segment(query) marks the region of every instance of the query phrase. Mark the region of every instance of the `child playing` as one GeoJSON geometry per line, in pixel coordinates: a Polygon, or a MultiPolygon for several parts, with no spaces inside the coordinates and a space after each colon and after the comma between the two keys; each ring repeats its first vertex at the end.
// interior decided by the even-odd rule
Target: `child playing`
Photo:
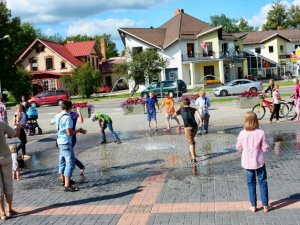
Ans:
{"type": "Polygon", "coordinates": [[[151,128],[151,121],[154,120],[155,124],[155,130],[159,129],[157,127],[156,110],[155,106],[156,104],[158,111],[159,109],[158,101],[157,99],[153,92],[149,92],[149,97],[146,99],[145,103],[145,107],[144,109],[147,114],[148,126],[150,130],[151,128]]]}
{"type": "Polygon", "coordinates": [[[17,146],[15,145],[11,145],[9,146],[10,148],[12,160],[12,175],[13,179],[21,180],[20,179],[20,171],[17,158],[17,146]]]}
{"type": "Polygon", "coordinates": [[[114,132],[112,124],[112,120],[108,115],[99,113],[94,113],[96,114],[91,115],[91,119],[93,123],[94,122],[97,120],[99,121],[99,125],[101,129],[102,136],[102,140],[101,140],[100,144],[106,144],[107,142],[106,140],[105,129],[108,127],[111,133],[116,139],[115,143],[119,144],[121,143],[120,139],[116,133],[114,132]]]}
{"type": "Polygon", "coordinates": [[[269,201],[268,194],[267,174],[265,165],[264,154],[270,146],[267,144],[265,134],[263,130],[259,129],[259,124],[257,116],[254,112],[246,112],[244,116],[244,129],[240,133],[237,140],[236,149],[242,153],[241,163],[242,167],[246,170],[247,181],[251,205],[250,209],[253,213],[257,211],[256,181],[256,175],[257,175],[260,188],[261,195],[261,199],[263,206],[264,211],[267,212],[269,211],[268,202],[269,201]]]}
{"type": "Polygon", "coordinates": [[[188,99],[184,99],[183,102],[183,107],[182,107],[174,114],[177,115],[181,115],[184,122],[185,135],[186,139],[186,140],[189,145],[190,152],[192,159],[191,161],[195,163],[197,162],[195,156],[195,142],[194,138],[197,133],[197,129],[198,127],[197,123],[195,119],[195,112],[197,116],[200,121],[200,115],[197,109],[190,107],[190,100],[188,99]]]}
{"type": "Polygon", "coordinates": [[[162,104],[160,108],[160,112],[161,112],[165,104],[166,108],[166,112],[165,117],[167,125],[167,128],[163,131],[168,132],[170,132],[170,119],[175,119],[179,127],[178,128],[179,131],[181,128],[181,126],[178,118],[176,117],[178,116],[174,116],[175,111],[174,106],[174,100],[171,94],[171,93],[169,94],[167,94],[163,100],[162,104]]]}
{"type": "Polygon", "coordinates": [[[197,99],[195,103],[196,107],[198,110],[200,114],[201,119],[199,122],[199,129],[198,134],[202,135],[202,131],[204,127],[204,132],[205,134],[209,132],[208,131],[209,117],[210,117],[208,108],[210,107],[210,101],[208,97],[206,97],[206,92],[203,90],[202,89],[199,93],[199,97],[197,99]]]}
{"type": "Polygon", "coordinates": [[[270,119],[269,123],[272,123],[272,121],[274,117],[275,113],[276,115],[276,121],[278,124],[279,120],[279,115],[281,99],[279,91],[279,87],[280,86],[276,85],[273,90],[272,97],[273,95],[273,109],[270,119]]]}

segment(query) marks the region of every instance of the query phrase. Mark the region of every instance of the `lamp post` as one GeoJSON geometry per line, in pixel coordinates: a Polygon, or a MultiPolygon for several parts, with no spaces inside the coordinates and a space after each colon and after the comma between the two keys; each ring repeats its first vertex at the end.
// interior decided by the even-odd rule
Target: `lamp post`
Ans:
{"type": "MultiPolygon", "coordinates": [[[[2,40],[10,38],[10,36],[8,35],[3,36],[5,37],[0,38],[0,40],[2,40]]],[[[1,76],[0,78],[0,95],[2,95],[2,89],[1,80],[1,76]]]]}

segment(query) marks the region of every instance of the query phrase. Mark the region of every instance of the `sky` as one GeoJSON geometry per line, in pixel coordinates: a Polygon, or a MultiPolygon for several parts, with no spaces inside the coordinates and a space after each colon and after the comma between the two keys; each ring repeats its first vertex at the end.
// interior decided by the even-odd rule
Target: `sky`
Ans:
{"type": "MultiPolygon", "coordinates": [[[[81,34],[93,35],[106,33],[112,35],[112,40],[116,42],[118,50],[122,50],[124,47],[119,35],[117,29],[121,27],[143,27],[147,28],[151,26],[158,27],[173,17],[175,8],[184,9],[184,12],[206,22],[210,22],[210,16],[224,14],[228,17],[238,19],[242,17],[246,19],[251,26],[261,27],[265,21],[267,13],[270,9],[273,2],[272,0],[83,0],[6,0],[8,8],[12,10],[12,15],[20,17],[23,22],[29,22],[41,30],[44,34],[49,35],[59,34],[64,37],[72,35],[81,34]]],[[[283,2],[288,7],[292,4],[300,5],[300,0],[284,0],[283,2]]]]}

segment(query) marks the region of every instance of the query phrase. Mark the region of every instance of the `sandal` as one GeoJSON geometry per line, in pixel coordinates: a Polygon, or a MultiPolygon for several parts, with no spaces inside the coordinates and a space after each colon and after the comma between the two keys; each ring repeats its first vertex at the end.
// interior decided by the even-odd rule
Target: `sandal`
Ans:
{"type": "Polygon", "coordinates": [[[67,192],[75,192],[79,191],[79,188],[74,187],[71,185],[69,186],[64,188],[64,191],[67,192]]]}
{"type": "Polygon", "coordinates": [[[13,210],[9,211],[6,215],[8,219],[9,218],[17,214],[17,212],[13,210]]]}
{"type": "MultiPolygon", "coordinates": [[[[76,183],[77,182],[71,179],[70,181],[70,185],[72,185],[76,183]]],[[[65,182],[62,182],[62,186],[66,185],[65,184],[65,182]]]]}

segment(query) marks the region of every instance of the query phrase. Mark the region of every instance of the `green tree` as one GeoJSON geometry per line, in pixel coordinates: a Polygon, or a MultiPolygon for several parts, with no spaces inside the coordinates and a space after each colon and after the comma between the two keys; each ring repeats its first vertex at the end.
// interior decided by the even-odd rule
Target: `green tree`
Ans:
{"type": "Polygon", "coordinates": [[[220,26],[222,26],[223,30],[224,31],[228,33],[232,33],[239,32],[237,25],[236,25],[238,21],[236,19],[232,19],[228,17],[224,14],[220,14],[222,15],[215,15],[210,17],[210,24],[215,27],[220,26]]]}
{"type": "MultiPolygon", "coordinates": [[[[31,24],[27,23],[21,23],[20,18],[16,17],[12,17],[11,12],[6,5],[6,1],[0,0],[0,37],[3,37],[5,35],[10,35],[10,39],[0,40],[0,74],[1,86],[6,89],[10,91],[15,83],[15,77],[18,69],[14,66],[15,62],[18,58],[23,52],[32,42],[40,32],[38,29],[34,28],[31,24]]],[[[20,84],[19,88],[22,90],[24,87],[20,84]]]]}
{"type": "Polygon", "coordinates": [[[291,5],[291,7],[288,12],[288,27],[291,28],[299,28],[300,26],[300,7],[296,5],[291,5]]]}
{"type": "Polygon", "coordinates": [[[22,67],[16,67],[16,73],[14,77],[14,81],[12,84],[10,91],[14,98],[19,101],[21,100],[21,96],[25,96],[27,100],[31,94],[32,88],[31,82],[32,78],[31,74],[24,68],[22,67]]]}
{"type": "Polygon", "coordinates": [[[63,82],[68,89],[74,91],[72,92],[77,93],[80,95],[84,98],[89,98],[92,94],[96,92],[97,88],[100,87],[101,81],[101,75],[98,70],[96,70],[89,64],[91,63],[85,63],[82,67],[78,68],[73,71],[72,75],[69,76],[67,75],[62,78],[63,82]]]}
{"type": "MultiPolygon", "coordinates": [[[[78,42],[83,41],[96,40],[97,45],[100,50],[100,42],[101,38],[104,38],[106,42],[106,57],[109,58],[118,56],[118,52],[116,48],[116,44],[111,39],[111,35],[107,34],[91,36],[86,35],[82,35],[78,34],[78,35],[66,37],[65,42],[70,41],[78,42]]],[[[101,54],[100,57],[102,57],[101,54]]]]}
{"type": "Polygon", "coordinates": [[[152,49],[147,49],[147,50],[139,52],[135,54],[131,54],[131,59],[126,63],[115,65],[113,70],[116,73],[128,74],[128,79],[131,79],[135,81],[135,86],[134,90],[132,93],[133,95],[135,91],[137,86],[141,84],[145,84],[146,80],[152,81],[152,79],[160,73],[168,64],[168,60],[161,57],[157,51],[152,49]]]}
{"type": "Polygon", "coordinates": [[[256,31],[259,29],[256,27],[250,26],[247,21],[243,18],[241,18],[238,23],[237,25],[238,29],[238,32],[249,32],[256,31]]]}
{"type": "Polygon", "coordinates": [[[265,24],[263,24],[263,30],[275,30],[279,28],[277,27],[287,28],[288,26],[288,15],[286,6],[279,0],[278,1],[273,3],[272,6],[271,11],[270,9],[267,15],[267,20],[265,24]]]}
{"type": "Polygon", "coordinates": [[[39,36],[40,38],[56,42],[62,44],[66,41],[64,39],[61,35],[57,33],[53,35],[45,35],[43,34],[39,36]]]}

